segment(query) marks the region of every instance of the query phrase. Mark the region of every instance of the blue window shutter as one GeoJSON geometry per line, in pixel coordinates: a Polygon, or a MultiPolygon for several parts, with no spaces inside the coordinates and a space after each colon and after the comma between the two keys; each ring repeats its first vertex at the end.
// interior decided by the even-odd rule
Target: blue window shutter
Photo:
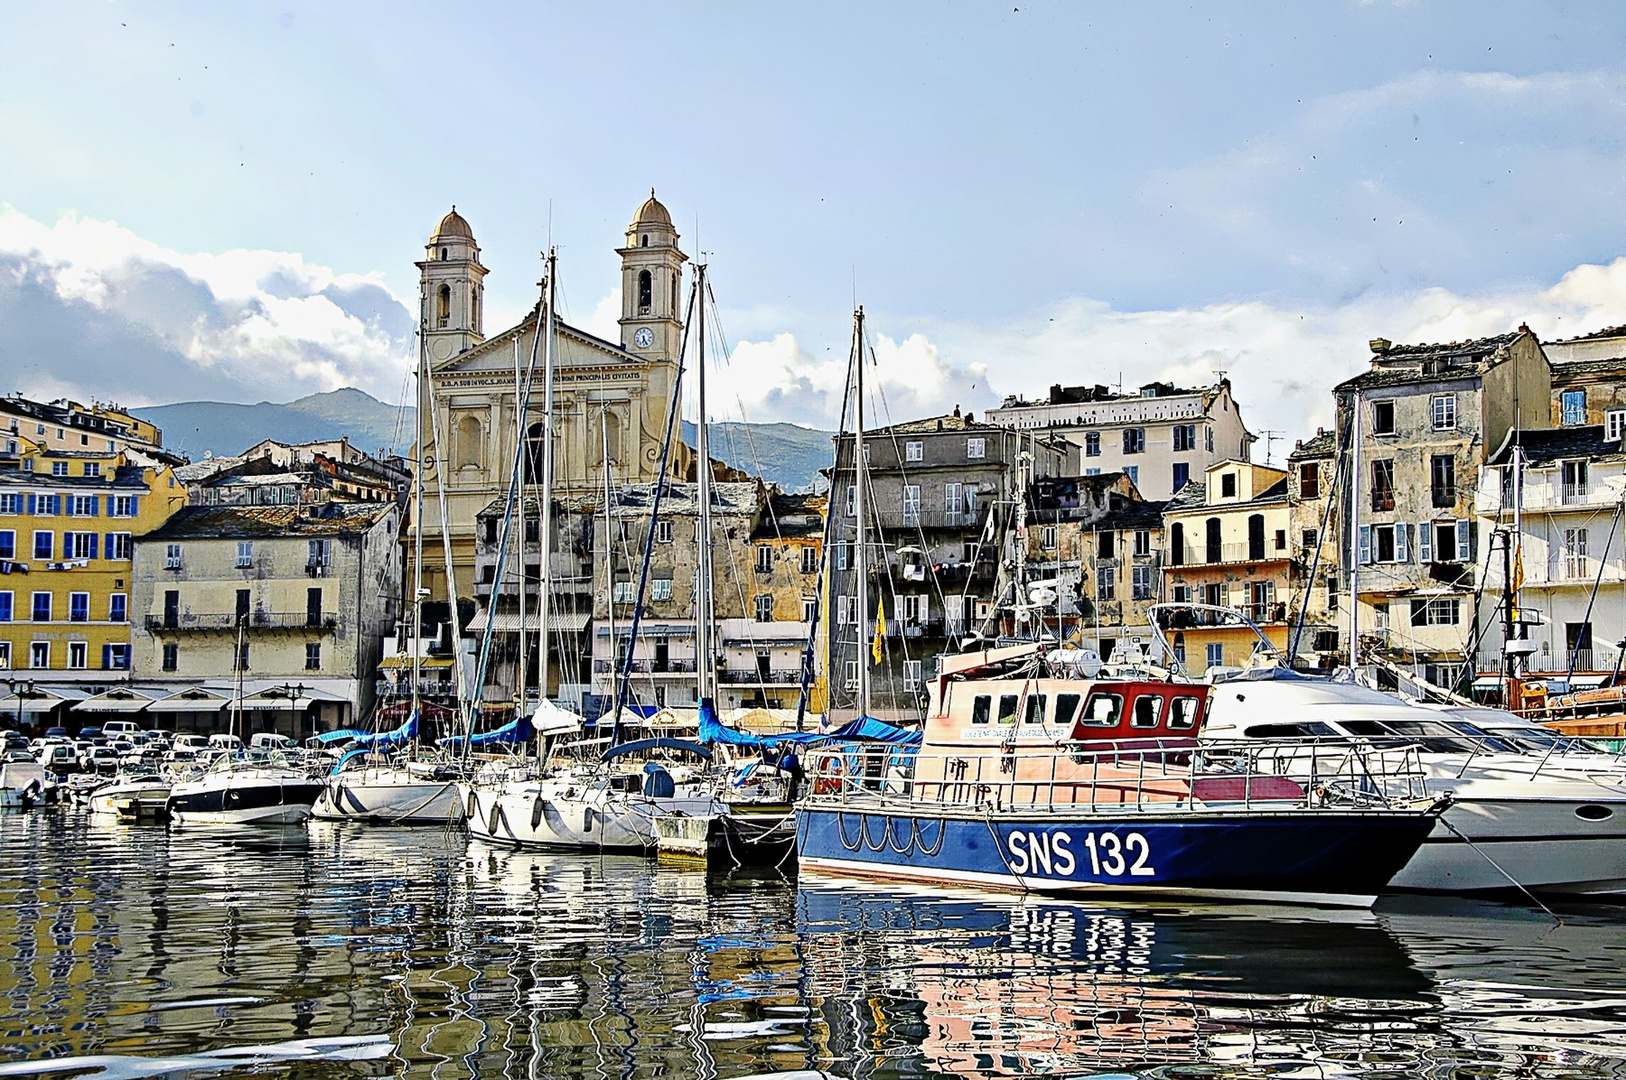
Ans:
{"type": "Polygon", "coordinates": [[[1403,524],[1395,524],[1394,529],[1395,559],[1396,563],[1406,563],[1410,562],[1407,538],[1410,527],[1403,524]]]}
{"type": "Polygon", "coordinates": [[[104,537],[104,545],[103,549],[105,558],[112,559],[115,557],[115,547],[114,538],[115,534],[111,533],[107,533],[104,537]]]}
{"type": "Polygon", "coordinates": [[[31,516],[36,513],[36,495],[33,493],[28,493],[26,501],[27,505],[26,513],[31,516]]]}
{"type": "Polygon", "coordinates": [[[89,552],[89,558],[93,559],[98,558],[98,534],[94,533],[89,533],[89,540],[90,545],[89,552]]]}
{"type": "Polygon", "coordinates": [[[1359,564],[1370,564],[1372,560],[1371,531],[1371,526],[1359,526],[1359,564]]]}
{"type": "Polygon", "coordinates": [[[1457,560],[1464,562],[1472,562],[1474,558],[1472,550],[1473,524],[1471,520],[1464,519],[1457,522],[1457,560]]]}
{"type": "Polygon", "coordinates": [[[1434,558],[1432,547],[1432,527],[1429,522],[1418,523],[1418,562],[1432,562],[1434,558]]]}
{"type": "Polygon", "coordinates": [[[139,511],[139,496],[132,496],[130,499],[130,516],[137,516],[139,511]]]}
{"type": "Polygon", "coordinates": [[[104,644],[102,658],[102,670],[110,670],[114,667],[112,658],[113,646],[109,644],[104,644]]]}
{"type": "Polygon", "coordinates": [[[91,505],[91,516],[99,516],[101,498],[93,496],[90,501],[91,505]]]}

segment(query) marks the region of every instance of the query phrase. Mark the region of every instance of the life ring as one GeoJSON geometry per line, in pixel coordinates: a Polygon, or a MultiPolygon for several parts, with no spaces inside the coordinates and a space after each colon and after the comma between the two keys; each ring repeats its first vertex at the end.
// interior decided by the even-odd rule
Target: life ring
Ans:
{"type": "Polygon", "coordinates": [[[843,764],[839,756],[832,755],[822,760],[814,779],[813,790],[815,794],[833,794],[840,790],[842,784],[843,764]]]}

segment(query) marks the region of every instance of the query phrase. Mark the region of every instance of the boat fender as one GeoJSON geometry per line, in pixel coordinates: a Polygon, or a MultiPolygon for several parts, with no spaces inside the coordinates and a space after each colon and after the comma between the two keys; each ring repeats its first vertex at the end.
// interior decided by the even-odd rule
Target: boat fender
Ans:
{"type": "Polygon", "coordinates": [[[843,768],[842,759],[838,756],[831,755],[823,759],[814,781],[813,789],[815,794],[832,794],[838,791],[841,785],[843,768]]]}
{"type": "Polygon", "coordinates": [[[498,836],[499,832],[499,825],[502,814],[500,801],[494,800],[489,813],[488,824],[489,834],[494,837],[498,836]]]}
{"type": "Polygon", "coordinates": [[[479,820],[478,805],[478,797],[476,792],[471,789],[467,794],[466,817],[470,820],[479,820]]]}
{"type": "Polygon", "coordinates": [[[531,827],[533,831],[537,830],[542,822],[545,810],[545,803],[540,794],[534,799],[531,820],[531,827]]]}

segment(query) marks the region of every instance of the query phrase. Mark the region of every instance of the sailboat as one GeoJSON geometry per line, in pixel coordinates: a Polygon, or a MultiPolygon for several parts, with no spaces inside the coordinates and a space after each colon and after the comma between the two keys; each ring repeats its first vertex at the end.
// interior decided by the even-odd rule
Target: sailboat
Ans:
{"type": "MultiPolygon", "coordinates": [[[[420,431],[416,447],[413,481],[414,548],[413,563],[411,690],[409,710],[403,723],[392,730],[358,736],[332,770],[311,811],[315,819],[383,824],[446,824],[463,820],[463,801],[456,785],[460,775],[450,762],[438,755],[423,759],[418,752],[425,703],[421,700],[422,606],[429,593],[423,586],[423,506],[424,440],[420,431]]],[[[428,371],[423,329],[427,326],[426,296],[420,302],[416,416],[435,416],[428,392],[428,371]]]]}
{"type": "MultiPolygon", "coordinates": [[[[263,746],[225,752],[202,774],[172,784],[165,806],[172,820],[182,823],[277,825],[302,823],[308,819],[322,785],[302,770],[293,766],[281,751],[263,746]]],[[[232,727],[246,743],[243,721],[243,666],[239,661],[232,727]]],[[[239,618],[236,656],[242,658],[246,619],[239,618]]]]}

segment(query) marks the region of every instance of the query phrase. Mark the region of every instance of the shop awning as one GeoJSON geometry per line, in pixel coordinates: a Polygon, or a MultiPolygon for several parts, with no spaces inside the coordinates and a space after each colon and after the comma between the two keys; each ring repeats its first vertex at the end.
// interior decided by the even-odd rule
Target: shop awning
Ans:
{"type": "MultiPolygon", "coordinates": [[[[468,625],[469,632],[484,633],[489,624],[492,630],[499,633],[518,633],[522,629],[518,612],[499,612],[494,615],[482,609],[474,617],[468,625]]],[[[549,633],[581,633],[585,628],[589,618],[588,613],[566,613],[549,615],[548,627],[549,633]]],[[[535,633],[541,627],[540,619],[533,613],[528,613],[525,619],[524,632],[535,633]]]]}
{"type": "MultiPolygon", "coordinates": [[[[241,700],[240,707],[246,710],[285,710],[302,709],[314,704],[343,703],[347,698],[318,688],[306,687],[299,688],[299,696],[291,697],[288,688],[277,686],[267,688],[256,693],[244,696],[241,700]]],[[[237,702],[228,702],[234,706],[237,702]]]]}
{"type": "Polygon", "coordinates": [[[90,712],[130,714],[142,712],[152,703],[157,695],[124,687],[110,689],[76,703],[72,707],[75,712],[90,712]]]}
{"type": "Polygon", "coordinates": [[[84,692],[64,687],[37,686],[31,691],[26,691],[20,698],[15,694],[0,694],[0,714],[38,714],[50,712],[62,705],[76,703],[90,696],[84,692]]]}
{"type": "Polygon", "coordinates": [[[202,713],[217,712],[229,704],[229,699],[222,694],[200,687],[193,687],[180,690],[166,697],[154,700],[148,707],[148,711],[153,713],[184,712],[202,713]]]}
{"type": "MultiPolygon", "coordinates": [[[[411,670],[413,658],[409,655],[396,654],[384,657],[378,666],[380,670],[411,670]]],[[[426,670],[451,668],[454,664],[453,657],[427,656],[419,659],[418,663],[421,669],[426,670]]]]}

